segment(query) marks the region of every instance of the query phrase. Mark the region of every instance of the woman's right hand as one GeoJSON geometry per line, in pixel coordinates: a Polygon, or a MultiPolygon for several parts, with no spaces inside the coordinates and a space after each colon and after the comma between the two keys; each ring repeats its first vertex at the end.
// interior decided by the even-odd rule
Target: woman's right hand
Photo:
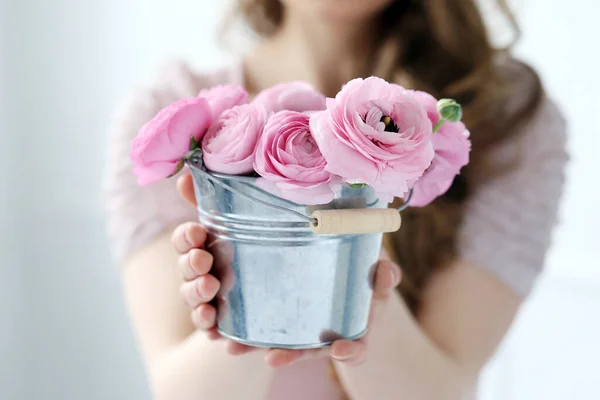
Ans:
{"type": "MultiPolygon", "coordinates": [[[[199,223],[190,222],[179,225],[172,234],[172,243],[180,254],[179,261],[179,270],[184,281],[180,289],[182,297],[191,310],[191,320],[197,328],[206,332],[210,340],[223,339],[217,329],[218,312],[213,304],[218,303],[223,313],[227,306],[219,294],[223,294],[233,286],[233,278],[227,263],[231,256],[226,242],[221,243],[215,242],[210,245],[211,253],[208,250],[207,233],[199,223]],[[215,263],[212,252],[216,253],[219,263],[215,263]]],[[[250,347],[233,341],[227,340],[226,348],[228,353],[232,355],[240,355],[259,348],[250,347]]]]}
{"type": "Polygon", "coordinates": [[[207,237],[206,231],[197,223],[188,222],[178,226],[173,233],[172,240],[174,246],[180,254],[178,265],[184,282],[180,289],[181,295],[191,310],[191,318],[196,328],[212,332],[215,326],[217,315],[216,308],[209,303],[214,300],[221,287],[221,282],[211,273],[214,257],[204,248],[207,237]]]}

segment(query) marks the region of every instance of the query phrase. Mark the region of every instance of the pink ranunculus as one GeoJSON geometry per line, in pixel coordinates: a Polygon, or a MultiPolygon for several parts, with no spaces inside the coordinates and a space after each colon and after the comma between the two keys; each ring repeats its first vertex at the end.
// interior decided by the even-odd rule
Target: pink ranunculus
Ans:
{"type": "Polygon", "coordinates": [[[382,200],[391,201],[394,196],[403,197],[408,190],[410,182],[418,179],[429,166],[434,154],[431,142],[432,126],[425,109],[415,98],[413,94],[400,86],[388,83],[380,78],[371,77],[366,79],[354,79],[344,86],[335,99],[327,100],[327,110],[318,112],[311,116],[310,127],[327,162],[327,170],[334,174],[342,176],[347,183],[366,184],[371,186],[382,200]]]}
{"type": "Polygon", "coordinates": [[[216,119],[225,111],[238,105],[246,104],[249,102],[249,98],[248,94],[244,88],[238,85],[230,84],[226,84],[224,85],[219,85],[209,89],[205,89],[200,92],[198,96],[206,99],[211,107],[214,119],[216,119]]]}
{"type": "Polygon", "coordinates": [[[310,84],[304,82],[296,81],[297,82],[281,83],[262,91],[252,102],[263,107],[270,112],[276,112],[284,110],[295,111],[299,112],[324,110],[326,107],[326,97],[313,88],[310,84]]]}
{"type": "Polygon", "coordinates": [[[325,170],[326,161],[319,149],[316,142],[309,129],[309,115],[293,111],[280,111],[270,117],[257,144],[254,163],[254,169],[262,178],[258,179],[257,184],[264,189],[278,196],[300,204],[312,205],[317,204],[326,204],[333,200],[335,194],[334,189],[341,183],[341,179],[325,170]]]}
{"type": "MultiPolygon", "coordinates": [[[[433,134],[432,141],[435,153],[432,164],[425,172],[422,177],[418,179],[413,188],[413,196],[410,202],[410,206],[421,207],[426,206],[439,196],[444,194],[450,187],[455,177],[459,174],[462,167],[468,164],[471,145],[469,138],[470,134],[462,122],[453,123],[446,121],[437,132],[433,134]]],[[[416,99],[426,108],[428,117],[434,125],[439,121],[440,117],[437,110],[437,99],[425,92],[416,91],[414,94],[416,99]]]]}
{"type": "Polygon", "coordinates": [[[166,178],[177,172],[183,165],[181,160],[190,151],[190,142],[192,137],[200,141],[211,123],[212,117],[211,109],[205,98],[191,98],[178,101],[163,109],[150,121],[143,126],[134,140],[132,145],[131,158],[134,164],[134,173],[138,178],[138,184],[147,185],[166,178]]]}
{"type": "Polygon", "coordinates": [[[253,172],[254,151],[258,138],[262,131],[268,116],[267,112],[264,108],[249,104],[234,107],[223,112],[219,118],[211,125],[202,142],[203,158],[205,166],[211,171],[228,174],[239,175],[253,172]]]}

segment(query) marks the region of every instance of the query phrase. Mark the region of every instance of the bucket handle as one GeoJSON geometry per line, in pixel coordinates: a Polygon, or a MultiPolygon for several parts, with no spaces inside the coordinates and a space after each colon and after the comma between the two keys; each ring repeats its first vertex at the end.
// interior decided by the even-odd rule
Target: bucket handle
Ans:
{"type": "Polygon", "coordinates": [[[234,188],[204,169],[201,150],[197,149],[187,159],[187,164],[195,172],[200,174],[205,178],[229,191],[246,199],[272,209],[294,215],[308,222],[314,234],[362,234],[395,232],[400,228],[401,222],[400,213],[408,207],[413,194],[412,188],[405,202],[399,207],[395,208],[373,209],[368,208],[362,209],[320,210],[315,211],[309,216],[285,207],[279,206],[257,198],[234,188]]]}

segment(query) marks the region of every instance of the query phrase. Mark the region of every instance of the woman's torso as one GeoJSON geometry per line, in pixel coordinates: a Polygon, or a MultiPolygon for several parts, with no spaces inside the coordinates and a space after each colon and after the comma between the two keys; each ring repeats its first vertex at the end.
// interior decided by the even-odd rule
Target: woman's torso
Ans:
{"type": "MultiPolygon", "coordinates": [[[[532,149],[531,156],[517,172],[482,187],[469,204],[460,237],[460,254],[487,269],[519,294],[524,295],[529,291],[542,265],[545,252],[550,240],[550,231],[554,223],[558,198],[562,187],[562,173],[566,159],[564,148],[564,123],[550,102],[542,107],[538,116],[529,125],[523,138],[504,145],[495,154],[500,158],[520,145],[532,149]],[[539,197],[546,200],[540,207],[539,197]]],[[[161,72],[157,83],[147,89],[135,93],[116,117],[109,141],[107,170],[108,174],[107,197],[109,232],[119,259],[123,258],[148,242],[162,232],[182,222],[196,220],[195,210],[180,199],[177,193],[174,180],[167,180],[148,187],[138,186],[132,173],[129,152],[131,142],[142,125],[153,117],[160,109],[181,98],[196,96],[201,89],[225,83],[243,84],[243,71],[240,63],[202,76],[181,63],[173,63],[161,72]]],[[[327,359],[302,362],[277,371],[268,399],[277,400],[313,399],[332,400],[344,398],[327,359]]]]}

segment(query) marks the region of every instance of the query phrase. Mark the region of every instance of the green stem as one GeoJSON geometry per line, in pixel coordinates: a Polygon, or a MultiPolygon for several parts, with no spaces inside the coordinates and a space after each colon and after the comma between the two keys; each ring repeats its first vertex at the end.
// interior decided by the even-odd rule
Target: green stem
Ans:
{"type": "Polygon", "coordinates": [[[433,133],[435,133],[442,127],[445,122],[446,121],[442,118],[440,118],[440,120],[434,125],[433,129],[433,133]]]}

